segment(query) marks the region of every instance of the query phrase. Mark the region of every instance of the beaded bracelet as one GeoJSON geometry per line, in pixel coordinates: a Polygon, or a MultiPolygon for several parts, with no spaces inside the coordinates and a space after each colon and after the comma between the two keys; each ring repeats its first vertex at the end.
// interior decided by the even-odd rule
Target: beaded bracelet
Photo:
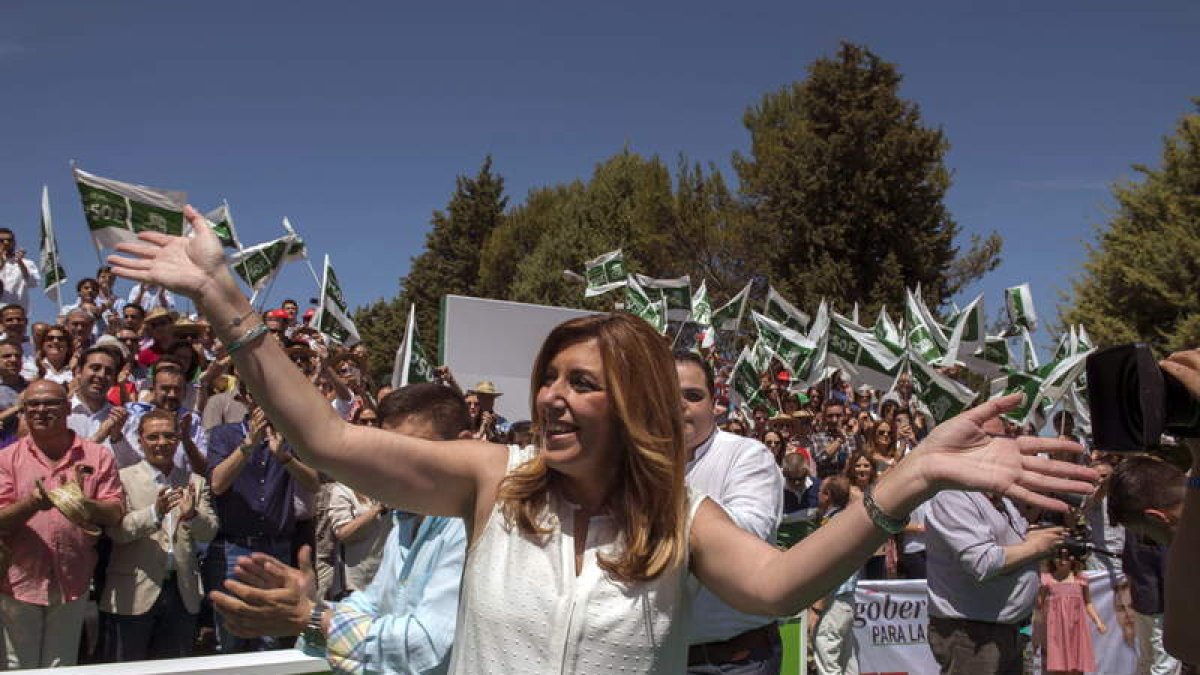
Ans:
{"type": "Polygon", "coordinates": [[[874,525],[889,534],[900,534],[908,524],[910,519],[907,515],[901,519],[890,516],[883,511],[874,500],[873,493],[874,485],[869,485],[863,492],[863,504],[874,525]]]}
{"type": "Polygon", "coordinates": [[[250,329],[240,337],[236,339],[227,346],[226,350],[227,354],[232,355],[238,350],[246,346],[269,331],[265,323],[260,323],[254,327],[250,329]]]}

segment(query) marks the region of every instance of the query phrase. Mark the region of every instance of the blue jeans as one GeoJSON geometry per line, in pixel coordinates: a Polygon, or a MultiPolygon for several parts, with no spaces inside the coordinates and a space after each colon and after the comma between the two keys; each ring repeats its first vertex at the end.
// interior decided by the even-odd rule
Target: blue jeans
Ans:
{"type": "MultiPolygon", "coordinates": [[[[289,565],[293,564],[290,537],[256,540],[256,546],[252,548],[224,539],[216,539],[209,545],[203,565],[206,590],[219,590],[227,592],[223,585],[225,580],[234,577],[234,571],[238,558],[257,552],[266,553],[289,565]]],[[[218,644],[218,651],[223,654],[262,651],[283,648],[278,638],[267,636],[256,638],[241,638],[228,631],[219,612],[214,611],[214,623],[218,644]]]]}
{"type": "Polygon", "coordinates": [[[189,613],[181,598],[176,581],[172,580],[165,581],[161,592],[149,611],[141,615],[106,614],[102,623],[104,636],[103,646],[105,662],[121,662],[184,657],[190,654],[195,636],[197,615],[189,613]]]}

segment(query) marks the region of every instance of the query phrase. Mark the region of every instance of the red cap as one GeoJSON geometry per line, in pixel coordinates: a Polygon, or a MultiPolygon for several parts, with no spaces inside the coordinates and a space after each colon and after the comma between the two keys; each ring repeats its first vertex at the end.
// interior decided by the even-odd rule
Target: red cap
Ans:
{"type": "Polygon", "coordinates": [[[291,318],[291,316],[286,310],[280,309],[274,309],[267,312],[266,314],[266,318],[287,320],[291,318]]]}

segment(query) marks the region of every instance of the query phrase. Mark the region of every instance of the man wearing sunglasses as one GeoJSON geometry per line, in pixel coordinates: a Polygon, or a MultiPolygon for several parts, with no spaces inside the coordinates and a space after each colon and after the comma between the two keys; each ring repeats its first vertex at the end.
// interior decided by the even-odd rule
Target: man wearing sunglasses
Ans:
{"type": "Polygon", "coordinates": [[[0,228],[0,305],[17,304],[28,312],[29,300],[28,289],[32,286],[36,287],[40,280],[40,274],[36,265],[33,261],[26,259],[24,249],[17,248],[15,234],[9,228],[0,228]]]}

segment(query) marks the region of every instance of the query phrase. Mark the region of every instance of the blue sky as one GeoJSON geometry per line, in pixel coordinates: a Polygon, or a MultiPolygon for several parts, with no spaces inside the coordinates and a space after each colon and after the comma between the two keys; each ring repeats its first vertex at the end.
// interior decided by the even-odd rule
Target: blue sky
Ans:
{"type": "MultiPolygon", "coordinates": [[[[67,162],[107,177],[188,191],[192,202],[203,209],[229,199],[243,240],[252,243],[279,236],[285,214],[308,241],[319,269],[321,254],[330,253],[352,305],[391,296],[421,245],[433,210],[445,207],[457,174],[473,174],[489,152],[515,203],[532,187],[586,177],[594,165],[627,145],[636,152],[716,163],[734,184],[730,155],[749,146],[741,113],[764,94],[802,77],[813,58],[834,53],[840,39],[863,43],[898,66],[905,77],[902,94],[920,105],[926,123],[943,127],[952,146],[946,162],[955,175],[947,203],[965,234],[998,231],[1006,238],[1003,265],[959,300],[984,291],[991,315],[1005,285],[1032,281],[1040,315],[1053,318],[1059,294],[1079,270],[1092,229],[1110,213],[1109,184],[1133,177],[1132,163],[1158,163],[1162,139],[1200,93],[1200,4],[1180,2],[953,3],[558,3],[236,2],[170,3],[6,2],[0,27],[0,219],[35,256],[40,186],[49,184],[55,224],[68,272],[75,279],[94,273],[96,264],[67,162]]],[[[270,298],[315,296],[315,284],[303,265],[286,268],[270,298]]],[[[50,304],[39,293],[34,314],[48,315],[50,304]]]]}

